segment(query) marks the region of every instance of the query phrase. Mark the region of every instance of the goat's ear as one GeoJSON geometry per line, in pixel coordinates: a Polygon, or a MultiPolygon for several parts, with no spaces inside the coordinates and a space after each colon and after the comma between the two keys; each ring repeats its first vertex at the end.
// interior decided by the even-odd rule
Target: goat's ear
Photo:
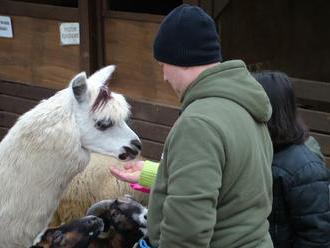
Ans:
{"type": "Polygon", "coordinates": [[[55,245],[61,244],[61,245],[65,244],[66,240],[65,239],[65,235],[62,233],[63,232],[57,229],[51,229],[49,233],[47,233],[47,236],[50,238],[48,239],[53,241],[51,242],[55,245]]]}
{"type": "Polygon", "coordinates": [[[87,77],[85,72],[81,72],[72,79],[70,83],[74,95],[76,100],[79,102],[84,102],[82,101],[86,100],[87,94],[87,77]]]}
{"type": "Polygon", "coordinates": [[[115,72],[116,67],[115,65],[109,65],[97,71],[88,78],[88,80],[94,84],[104,84],[112,77],[114,70],[115,72]]]}

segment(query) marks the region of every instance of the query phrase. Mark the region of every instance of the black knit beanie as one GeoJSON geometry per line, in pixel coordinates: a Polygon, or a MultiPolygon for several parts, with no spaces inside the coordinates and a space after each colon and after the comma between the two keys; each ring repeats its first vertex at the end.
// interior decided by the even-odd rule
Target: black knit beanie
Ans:
{"type": "Polygon", "coordinates": [[[199,7],[186,4],[182,4],[170,12],[165,18],[161,24],[157,35],[154,42],[153,51],[155,59],[161,62],[173,65],[182,66],[192,66],[205,65],[221,61],[221,56],[219,38],[215,23],[211,17],[199,7]]]}

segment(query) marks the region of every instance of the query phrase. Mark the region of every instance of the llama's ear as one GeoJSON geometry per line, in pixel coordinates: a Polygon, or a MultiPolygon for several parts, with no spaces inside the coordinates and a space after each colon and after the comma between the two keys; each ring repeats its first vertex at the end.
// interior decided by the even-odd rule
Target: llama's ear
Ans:
{"type": "Polygon", "coordinates": [[[116,68],[116,66],[114,65],[109,65],[99,70],[93,74],[88,78],[88,81],[93,83],[94,84],[101,84],[101,85],[106,83],[111,77],[116,68]]]}
{"type": "Polygon", "coordinates": [[[87,85],[87,77],[85,72],[82,72],[80,73],[74,77],[70,83],[73,93],[75,97],[78,102],[82,102],[86,99],[87,85]]]}

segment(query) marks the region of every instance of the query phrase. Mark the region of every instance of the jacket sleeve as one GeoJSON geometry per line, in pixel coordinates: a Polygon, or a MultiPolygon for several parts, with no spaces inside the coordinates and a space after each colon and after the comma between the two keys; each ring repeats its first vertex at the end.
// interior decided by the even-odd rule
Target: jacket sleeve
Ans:
{"type": "Polygon", "coordinates": [[[146,160],[144,163],[143,169],[142,169],[139,180],[139,184],[146,187],[151,188],[155,180],[157,173],[159,165],[159,163],[146,160]]]}
{"type": "Polygon", "coordinates": [[[198,118],[186,117],[175,130],[169,143],[167,154],[168,185],[167,194],[163,207],[163,218],[160,224],[160,233],[159,248],[174,248],[178,247],[183,248],[204,248],[208,247],[212,237],[213,231],[217,218],[216,213],[218,201],[219,190],[221,186],[222,175],[221,164],[224,160],[223,149],[219,136],[213,127],[208,123],[198,118]]]}
{"type": "Polygon", "coordinates": [[[330,172],[322,162],[319,162],[312,162],[304,166],[291,178],[291,182],[288,182],[289,187],[286,187],[286,200],[289,206],[291,222],[295,233],[295,236],[292,247],[297,248],[311,248],[315,247],[320,248],[330,248],[330,199],[329,194],[330,176],[330,172]]]}

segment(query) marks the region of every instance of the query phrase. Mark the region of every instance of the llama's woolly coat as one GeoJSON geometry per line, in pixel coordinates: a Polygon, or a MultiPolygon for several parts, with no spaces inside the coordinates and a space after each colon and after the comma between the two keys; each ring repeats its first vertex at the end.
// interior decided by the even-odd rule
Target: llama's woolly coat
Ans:
{"type": "Polygon", "coordinates": [[[84,169],[89,160],[89,153],[81,147],[79,129],[76,125],[71,109],[72,104],[69,90],[63,90],[48,100],[41,103],[32,110],[21,116],[16,124],[2,141],[0,148],[0,219],[0,235],[1,247],[16,247],[29,246],[36,235],[43,229],[57,207],[56,203],[60,197],[59,193],[63,191],[75,175],[84,169]],[[12,240],[17,240],[17,244],[12,243],[12,240]],[[44,113],[52,112],[51,116],[44,113]],[[31,199],[40,199],[32,202],[31,199]]]}
{"type": "Polygon", "coordinates": [[[96,72],[88,78],[84,72],[78,74],[71,81],[69,87],[59,92],[47,100],[43,101],[31,110],[21,116],[17,122],[10,130],[0,144],[0,247],[12,248],[29,247],[34,239],[48,224],[59,203],[62,194],[72,179],[88,165],[91,151],[113,156],[122,160],[134,159],[139,153],[141,149],[141,144],[137,136],[128,126],[125,121],[129,115],[129,106],[123,96],[110,91],[106,82],[115,70],[115,66],[111,65],[96,72]]]}
{"type": "Polygon", "coordinates": [[[51,226],[56,226],[70,221],[85,216],[87,209],[93,204],[105,199],[113,199],[124,196],[126,194],[130,194],[135,199],[145,205],[147,206],[148,194],[136,191],[131,188],[128,183],[117,180],[111,173],[109,169],[110,165],[120,165],[121,162],[111,157],[98,154],[92,154],[91,159],[86,169],[75,177],[69,185],[63,196],[51,222],[51,226]]]}

